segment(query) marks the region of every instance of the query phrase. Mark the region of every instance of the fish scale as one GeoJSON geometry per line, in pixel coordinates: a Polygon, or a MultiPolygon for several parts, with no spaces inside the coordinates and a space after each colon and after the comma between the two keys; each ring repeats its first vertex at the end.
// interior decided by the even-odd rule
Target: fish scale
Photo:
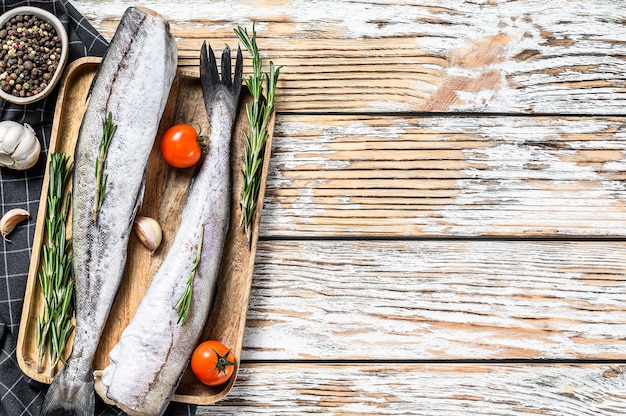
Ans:
{"type": "Polygon", "coordinates": [[[125,11],[94,79],[87,108],[81,124],[74,157],[75,163],[72,196],[72,232],[73,276],[75,284],[76,322],[74,345],[67,366],[62,368],[55,377],[46,396],[41,415],[63,414],[93,415],[95,402],[93,379],[93,358],[123,275],[129,238],[135,214],[142,199],[147,163],[177,69],[177,46],[166,21],[148,9],[130,7],[125,11]],[[108,151],[103,171],[107,178],[104,198],[95,223],[92,214],[96,190],[95,168],[102,134],[102,122],[110,111],[117,128],[108,151]]]}

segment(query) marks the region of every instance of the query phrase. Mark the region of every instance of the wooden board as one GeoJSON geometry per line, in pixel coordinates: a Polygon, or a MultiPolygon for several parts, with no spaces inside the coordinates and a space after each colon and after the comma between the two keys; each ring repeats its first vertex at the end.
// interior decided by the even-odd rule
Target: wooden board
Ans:
{"type": "Polygon", "coordinates": [[[626,360],[626,241],[490,241],[433,239],[429,240],[331,240],[259,241],[242,360],[270,362],[288,360],[340,361],[415,360],[626,360]]]}
{"type": "MultiPolygon", "coordinates": [[[[249,27],[256,21],[259,47],[264,56],[285,67],[279,83],[277,106],[281,111],[334,112],[453,112],[464,111],[578,114],[624,114],[626,99],[623,77],[625,46],[623,9],[613,0],[554,0],[537,4],[537,0],[468,1],[454,0],[435,0],[404,2],[391,1],[375,2],[325,0],[313,2],[306,0],[261,1],[235,0],[223,7],[214,1],[188,0],[182,8],[166,4],[161,0],[152,0],[141,3],[161,13],[170,21],[174,35],[179,39],[180,65],[197,67],[196,51],[203,40],[209,38],[216,45],[237,43],[232,29],[238,25],[249,27]]],[[[131,0],[108,2],[78,0],[72,2],[107,38],[112,35],[125,8],[136,3],[131,0]]]]}
{"type": "MultiPolygon", "coordinates": [[[[180,215],[193,174],[193,169],[173,169],[161,158],[157,140],[150,156],[144,199],[138,215],[152,216],[163,226],[163,243],[153,255],[142,245],[133,233],[129,240],[128,259],[122,283],[98,348],[94,363],[95,369],[103,369],[108,363],[108,353],[133,315],[154,274],[165,257],[178,229],[180,215]]],[[[259,207],[253,226],[253,241],[249,250],[243,229],[238,227],[240,215],[239,196],[241,189],[241,159],[244,147],[244,129],[248,129],[244,105],[252,99],[244,87],[239,110],[235,123],[231,158],[233,186],[231,221],[216,292],[216,303],[202,338],[218,339],[231,346],[237,358],[240,354],[256,248],[257,233],[272,142],[273,118],[268,128],[269,134],[265,152],[259,207]]],[[[73,156],[76,138],[85,109],[88,90],[98,67],[99,58],[84,58],[75,62],[67,69],[58,100],[49,153],[62,151],[73,156]]],[[[42,307],[42,295],[37,279],[41,246],[44,239],[44,226],[48,173],[46,173],[40,207],[19,335],[17,355],[22,370],[31,378],[46,383],[52,382],[47,366],[40,375],[36,370],[35,319],[42,307]]],[[[200,80],[180,71],[175,80],[159,129],[158,138],[171,124],[188,123],[207,133],[211,130],[204,109],[200,80]]],[[[225,396],[235,381],[235,376],[225,386],[211,387],[199,383],[189,369],[172,400],[200,404],[212,403],[225,396]]]]}
{"type": "Polygon", "coordinates": [[[244,364],[240,379],[228,398],[215,407],[199,407],[197,416],[220,415],[306,415],[312,414],[346,415],[495,416],[612,416],[626,414],[626,400],[623,389],[626,378],[626,368],[623,363],[573,364],[451,363],[408,363],[388,361],[376,363],[363,362],[340,364],[307,363],[299,364],[244,364]]]}
{"type": "Polygon", "coordinates": [[[276,237],[317,237],[336,236],[393,238],[400,237],[494,237],[620,237],[626,234],[626,191],[624,184],[626,165],[626,118],[615,116],[550,117],[465,115],[461,116],[330,115],[281,114],[276,126],[265,208],[270,214],[263,217],[260,235],[276,237]]]}
{"type": "MultiPolygon", "coordinates": [[[[205,38],[215,45],[236,44],[233,27],[256,25],[262,57],[283,66],[277,100],[278,117],[239,377],[227,398],[216,405],[197,408],[199,415],[247,414],[482,415],[606,416],[626,413],[624,355],[626,324],[624,222],[625,115],[624,58],[626,54],[625,13],[619,2],[603,0],[510,0],[338,1],[333,0],[231,1],[188,0],[182,8],[178,2],[146,0],[145,5],[166,16],[178,41],[180,67],[197,72],[197,49],[205,38]]],[[[130,0],[76,0],[71,3],[109,40],[130,0]]]]}

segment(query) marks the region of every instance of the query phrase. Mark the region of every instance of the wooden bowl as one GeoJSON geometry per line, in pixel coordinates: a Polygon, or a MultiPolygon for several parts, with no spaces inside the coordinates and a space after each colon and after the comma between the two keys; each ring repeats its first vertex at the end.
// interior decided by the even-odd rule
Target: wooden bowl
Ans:
{"type": "Polygon", "coordinates": [[[56,16],[45,10],[37,7],[23,6],[9,10],[0,16],[0,29],[4,28],[5,24],[11,19],[16,16],[23,15],[33,15],[51,24],[61,40],[61,54],[58,60],[58,66],[45,88],[37,94],[31,96],[19,97],[4,91],[0,88],[0,98],[11,103],[26,105],[40,100],[46,97],[53,91],[61,77],[68,58],[68,36],[64,26],[56,16]]]}

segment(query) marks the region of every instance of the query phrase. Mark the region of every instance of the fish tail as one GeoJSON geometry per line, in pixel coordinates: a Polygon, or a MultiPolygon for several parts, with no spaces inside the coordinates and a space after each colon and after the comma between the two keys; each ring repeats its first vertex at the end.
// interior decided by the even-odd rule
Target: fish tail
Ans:
{"type": "Polygon", "coordinates": [[[218,91],[225,92],[224,97],[228,96],[231,102],[231,107],[236,109],[241,88],[242,83],[243,65],[243,57],[240,46],[238,48],[234,73],[231,72],[231,56],[230,49],[227,44],[222,53],[221,62],[221,81],[218,71],[216,59],[213,51],[210,45],[207,47],[206,41],[202,43],[200,58],[200,79],[203,90],[205,109],[210,118],[218,91]]]}
{"type": "Polygon", "coordinates": [[[93,416],[95,412],[95,405],[94,382],[92,377],[90,380],[70,380],[65,374],[66,367],[63,367],[54,379],[47,392],[40,414],[40,416],[59,416],[64,415],[68,416],[72,415],[77,416],[93,416]]]}

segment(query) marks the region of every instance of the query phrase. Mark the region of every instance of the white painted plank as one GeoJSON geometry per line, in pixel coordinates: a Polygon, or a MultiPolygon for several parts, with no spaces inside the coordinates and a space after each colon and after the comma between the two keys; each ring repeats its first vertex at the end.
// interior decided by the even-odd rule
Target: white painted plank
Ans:
{"type": "Polygon", "coordinates": [[[244,340],[243,359],[312,359],[316,360],[357,359],[625,359],[626,344],[626,242],[444,241],[424,241],[263,241],[259,244],[244,340]]]}
{"type": "Polygon", "coordinates": [[[609,117],[468,117],[319,116],[283,115],[276,125],[261,232],[265,236],[330,236],[334,235],[431,236],[626,236],[626,188],[624,184],[626,165],[626,119],[609,117]]]}
{"type": "Polygon", "coordinates": [[[316,413],[338,415],[415,415],[430,416],[473,415],[496,416],[526,416],[530,414],[549,416],[612,416],[626,413],[626,399],[624,395],[626,384],[625,367],[621,365],[535,365],[394,364],[307,365],[244,365],[235,385],[226,399],[212,406],[198,407],[197,416],[220,415],[299,415],[316,413]]]}
{"type": "MultiPolygon", "coordinates": [[[[552,0],[539,3],[535,0],[484,2],[448,0],[434,0],[414,2],[306,0],[272,1],[225,1],[189,0],[184,3],[149,0],[140,3],[156,10],[170,20],[175,34],[180,40],[181,64],[196,67],[200,43],[206,39],[216,45],[237,43],[232,29],[239,25],[250,27],[256,22],[260,47],[265,57],[285,67],[280,81],[277,106],[280,111],[462,111],[615,114],[623,114],[626,97],[623,80],[626,33],[623,29],[626,12],[619,2],[600,0],[552,0]]],[[[130,0],[105,1],[73,0],[73,4],[109,39],[112,35],[125,8],[137,3],[130,0]]]]}

